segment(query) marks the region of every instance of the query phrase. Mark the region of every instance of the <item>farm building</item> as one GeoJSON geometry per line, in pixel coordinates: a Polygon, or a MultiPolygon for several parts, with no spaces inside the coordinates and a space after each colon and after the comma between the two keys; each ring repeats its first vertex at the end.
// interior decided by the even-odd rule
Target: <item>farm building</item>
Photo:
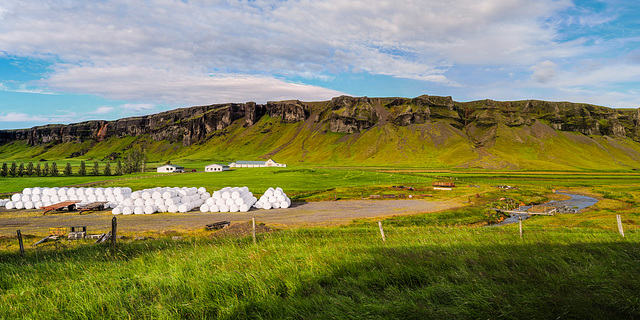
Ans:
{"type": "Polygon", "coordinates": [[[237,161],[229,164],[229,167],[234,168],[244,168],[265,167],[286,167],[286,164],[283,164],[277,163],[271,159],[270,159],[266,161],[237,161]]]}
{"type": "Polygon", "coordinates": [[[184,172],[184,167],[170,164],[166,164],[158,167],[157,170],[158,173],[167,173],[184,172]]]}
{"type": "Polygon", "coordinates": [[[226,171],[230,170],[230,167],[227,165],[219,164],[216,163],[212,164],[205,166],[205,172],[217,172],[226,171]]]}

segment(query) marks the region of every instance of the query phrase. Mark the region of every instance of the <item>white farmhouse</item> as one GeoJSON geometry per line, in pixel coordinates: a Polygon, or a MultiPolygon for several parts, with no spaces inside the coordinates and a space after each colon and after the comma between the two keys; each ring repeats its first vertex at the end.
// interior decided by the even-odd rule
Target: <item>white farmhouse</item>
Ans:
{"type": "Polygon", "coordinates": [[[229,167],[234,168],[245,168],[266,167],[286,167],[286,164],[283,164],[277,163],[271,159],[266,160],[268,161],[237,161],[229,164],[229,167]]]}
{"type": "Polygon", "coordinates": [[[167,164],[157,167],[157,172],[160,173],[177,173],[184,172],[184,167],[170,164],[167,164]]]}
{"type": "Polygon", "coordinates": [[[214,172],[229,171],[230,169],[231,168],[227,165],[224,165],[215,163],[213,164],[212,164],[205,166],[205,172],[214,172]]]}

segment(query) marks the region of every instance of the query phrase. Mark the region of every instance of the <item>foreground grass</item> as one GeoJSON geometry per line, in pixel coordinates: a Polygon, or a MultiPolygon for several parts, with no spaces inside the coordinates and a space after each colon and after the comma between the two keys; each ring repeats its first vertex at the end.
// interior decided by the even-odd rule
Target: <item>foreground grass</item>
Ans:
{"type": "Polygon", "coordinates": [[[121,242],[116,250],[110,250],[107,246],[86,245],[58,251],[53,248],[29,251],[24,259],[11,252],[0,252],[0,319],[28,318],[53,319],[119,318],[144,319],[156,318],[287,319],[331,318],[342,319],[514,318],[640,318],[640,250],[638,232],[629,232],[624,239],[614,232],[589,228],[556,228],[527,232],[524,239],[518,238],[516,226],[499,228],[441,227],[386,227],[387,243],[381,241],[377,225],[373,224],[345,228],[288,230],[260,235],[256,246],[247,238],[216,239],[197,237],[182,241],[156,240],[141,242],[121,242]]]}

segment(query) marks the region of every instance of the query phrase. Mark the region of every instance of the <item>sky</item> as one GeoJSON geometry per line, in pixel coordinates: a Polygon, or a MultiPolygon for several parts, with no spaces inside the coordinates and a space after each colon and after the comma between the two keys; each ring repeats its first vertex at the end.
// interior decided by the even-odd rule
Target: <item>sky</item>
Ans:
{"type": "Polygon", "coordinates": [[[589,103],[617,108],[638,108],[640,103],[640,4],[635,0],[336,0],[70,0],[1,0],[0,5],[0,129],[24,128],[52,123],[64,124],[99,119],[110,120],[159,112],[180,107],[251,101],[259,103],[289,99],[319,101],[342,95],[378,97],[415,97],[423,94],[453,97],[455,101],[532,99],[589,103]]]}

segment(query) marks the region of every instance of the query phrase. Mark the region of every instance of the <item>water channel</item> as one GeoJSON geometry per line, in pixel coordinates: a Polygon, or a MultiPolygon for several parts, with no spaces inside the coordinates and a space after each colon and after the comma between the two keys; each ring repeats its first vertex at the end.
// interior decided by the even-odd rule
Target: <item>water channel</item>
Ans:
{"type": "MultiPolygon", "coordinates": [[[[575,209],[579,211],[591,206],[597,203],[598,199],[582,195],[567,193],[569,192],[560,191],[556,193],[572,197],[570,199],[559,201],[553,200],[544,204],[549,205],[557,207],[562,206],[566,206],[575,209]]],[[[490,226],[500,226],[508,224],[517,223],[520,219],[524,220],[528,219],[531,215],[524,213],[518,214],[512,214],[500,223],[492,225],[490,226]]],[[[522,206],[517,210],[521,211],[525,211],[531,207],[529,206],[522,206]]]]}

